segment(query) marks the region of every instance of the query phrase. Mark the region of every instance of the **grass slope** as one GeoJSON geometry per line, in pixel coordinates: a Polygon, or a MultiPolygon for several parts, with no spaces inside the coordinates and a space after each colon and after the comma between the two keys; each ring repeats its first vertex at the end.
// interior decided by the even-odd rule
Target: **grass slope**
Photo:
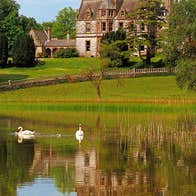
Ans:
{"type": "MultiPolygon", "coordinates": [[[[196,93],[185,90],[181,90],[177,87],[174,76],[159,76],[155,77],[144,77],[127,79],[115,80],[107,80],[103,81],[102,86],[102,96],[101,101],[106,102],[146,102],[169,103],[196,102],[196,93]]],[[[26,102],[46,102],[50,103],[65,102],[97,102],[96,90],[91,82],[83,82],[81,83],[68,83],[49,86],[37,87],[6,92],[2,92],[0,95],[0,103],[13,102],[17,103],[26,102]]]]}
{"type": "Polygon", "coordinates": [[[82,58],[76,58],[58,59],[52,58],[54,59],[43,59],[37,66],[28,68],[20,68],[12,67],[8,68],[0,69],[0,82],[2,82],[10,80],[19,80],[24,79],[37,78],[63,75],[68,74],[79,74],[83,71],[89,66],[93,66],[98,68],[99,62],[99,58],[84,58],[80,57],[82,58]]]}

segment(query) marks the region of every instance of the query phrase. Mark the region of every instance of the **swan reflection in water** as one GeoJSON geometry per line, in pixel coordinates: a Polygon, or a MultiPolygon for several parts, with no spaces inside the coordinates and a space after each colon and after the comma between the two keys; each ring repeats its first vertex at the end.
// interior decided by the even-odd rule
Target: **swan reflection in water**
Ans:
{"type": "Polygon", "coordinates": [[[84,132],[82,131],[81,124],[79,124],[79,129],[76,131],[75,136],[77,141],[78,139],[79,145],[81,143],[84,137],[84,132]]]}
{"type": "Polygon", "coordinates": [[[18,131],[17,134],[16,132],[17,136],[18,143],[22,143],[23,139],[26,140],[34,139],[35,135],[35,132],[30,130],[23,130],[23,127],[19,126],[21,127],[18,127],[18,131]]]}

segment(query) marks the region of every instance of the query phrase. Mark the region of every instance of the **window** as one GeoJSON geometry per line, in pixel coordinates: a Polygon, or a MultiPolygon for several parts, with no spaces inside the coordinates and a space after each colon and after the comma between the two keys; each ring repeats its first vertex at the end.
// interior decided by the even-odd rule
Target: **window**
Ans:
{"type": "Polygon", "coordinates": [[[145,49],[144,45],[140,45],[139,48],[140,51],[144,51],[145,49]]]}
{"type": "Polygon", "coordinates": [[[121,16],[124,17],[125,15],[125,11],[123,11],[125,10],[121,11],[121,16]]]}
{"type": "Polygon", "coordinates": [[[113,23],[111,22],[109,22],[109,32],[113,31],[113,23]]]}
{"type": "Polygon", "coordinates": [[[106,22],[102,22],[101,25],[101,27],[102,31],[106,31],[106,22]]]}
{"type": "Polygon", "coordinates": [[[87,41],[86,42],[86,51],[90,51],[91,44],[89,40],[87,41]]]}
{"type": "Polygon", "coordinates": [[[140,30],[143,31],[145,31],[145,24],[143,22],[140,26],[140,30]]]}
{"type": "Polygon", "coordinates": [[[86,23],[86,31],[87,33],[91,32],[91,23],[86,23]]]}
{"type": "Polygon", "coordinates": [[[123,28],[124,25],[123,22],[120,22],[119,24],[119,28],[123,28]]]}
{"type": "Polygon", "coordinates": [[[106,15],[106,11],[105,10],[101,10],[101,15],[102,17],[106,15]]]}
{"type": "Polygon", "coordinates": [[[109,15],[111,17],[112,17],[114,12],[112,11],[114,10],[109,10],[108,16],[109,15]]]}
{"type": "Polygon", "coordinates": [[[130,22],[129,25],[130,30],[133,31],[135,30],[135,26],[133,22],[130,22]]]}

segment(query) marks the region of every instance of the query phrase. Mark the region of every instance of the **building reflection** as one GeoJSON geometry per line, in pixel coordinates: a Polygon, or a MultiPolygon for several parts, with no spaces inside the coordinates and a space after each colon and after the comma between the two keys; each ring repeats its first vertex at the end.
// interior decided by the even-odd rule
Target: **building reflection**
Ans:
{"type": "Polygon", "coordinates": [[[180,127],[166,129],[162,123],[155,124],[149,124],[148,127],[142,128],[142,124],[138,124],[127,131],[130,135],[124,135],[121,129],[117,135],[113,138],[110,134],[108,137],[104,135],[104,139],[99,148],[93,147],[90,148],[81,146],[72,154],[62,154],[55,151],[52,147],[44,148],[40,147],[38,143],[34,145],[34,159],[28,173],[34,175],[40,173],[44,176],[51,177],[51,168],[56,167],[65,167],[64,173],[68,172],[71,165],[74,174],[73,181],[73,188],[78,196],[95,195],[108,195],[115,196],[135,194],[144,194],[155,193],[161,195],[166,194],[169,190],[168,186],[175,188],[187,183],[192,183],[193,185],[196,181],[195,162],[196,164],[195,148],[193,147],[195,138],[193,135],[194,130],[188,131],[182,126],[180,127]],[[176,182],[172,182],[171,179],[177,174],[179,177],[176,182]],[[183,182],[181,178],[186,178],[183,182]]]}

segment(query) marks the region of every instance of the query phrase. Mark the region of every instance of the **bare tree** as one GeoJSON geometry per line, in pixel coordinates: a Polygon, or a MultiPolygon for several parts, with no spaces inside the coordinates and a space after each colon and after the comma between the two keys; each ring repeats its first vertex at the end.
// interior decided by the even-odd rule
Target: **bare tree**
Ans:
{"type": "Polygon", "coordinates": [[[108,66],[110,62],[111,61],[107,58],[101,58],[100,63],[100,65],[98,71],[92,66],[84,73],[85,77],[87,77],[88,81],[89,79],[93,85],[96,89],[97,97],[99,101],[101,98],[101,85],[104,78],[104,76],[106,69],[108,66]]]}

